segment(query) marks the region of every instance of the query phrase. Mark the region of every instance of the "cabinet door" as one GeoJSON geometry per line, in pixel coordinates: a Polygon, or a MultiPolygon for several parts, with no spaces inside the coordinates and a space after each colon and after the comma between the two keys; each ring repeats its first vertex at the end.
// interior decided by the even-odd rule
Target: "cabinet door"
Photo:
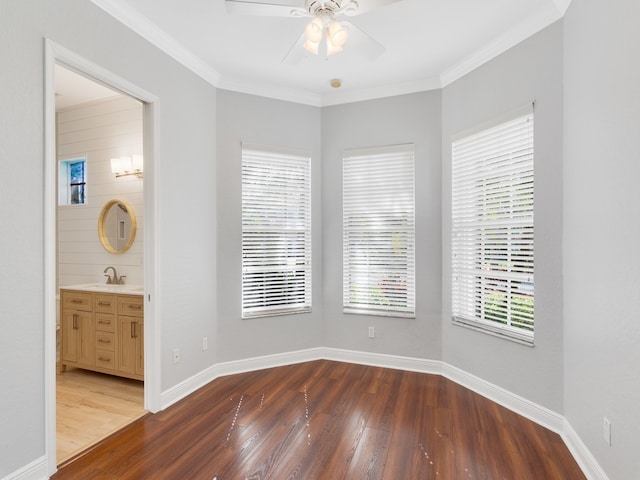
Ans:
{"type": "Polygon", "coordinates": [[[82,365],[93,366],[95,365],[95,353],[96,349],[95,344],[95,331],[93,321],[93,314],[89,312],[76,312],[79,328],[78,363],[82,365]]]}
{"type": "Polygon", "coordinates": [[[140,358],[142,350],[141,345],[143,324],[138,317],[119,316],[118,340],[117,349],[117,369],[122,372],[132,374],[141,374],[141,360],[140,358]]]}
{"type": "Polygon", "coordinates": [[[80,365],[95,366],[95,340],[93,324],[93,315],[91,312],[71,310],[63,310],[62,327],[62,357],[63,361],[72,362],[80,365]]]}
{"type": "Polygon", "coordinates": [[[62,314],[61,324],[62,342],[61,340],[62,354],[62,361],[74,362],[74,363],[78,361],[78,344],[79,332],[77,328],[78,322],[76,315],[77,315],[77,311],[71,311],[65,310],[62,314]]]}

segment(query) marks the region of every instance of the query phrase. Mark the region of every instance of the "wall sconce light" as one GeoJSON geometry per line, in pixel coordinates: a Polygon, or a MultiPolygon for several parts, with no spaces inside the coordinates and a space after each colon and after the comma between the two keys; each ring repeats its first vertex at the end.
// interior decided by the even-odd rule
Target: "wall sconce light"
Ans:
{"type": "Polygon", "coordinates": [[[131,157],[125,156],[117,158],[111,158],[111,169],[117,178],[124,176],[136,175],[139,179],[143,177],[143,155],[132,155],[131,157]]]}

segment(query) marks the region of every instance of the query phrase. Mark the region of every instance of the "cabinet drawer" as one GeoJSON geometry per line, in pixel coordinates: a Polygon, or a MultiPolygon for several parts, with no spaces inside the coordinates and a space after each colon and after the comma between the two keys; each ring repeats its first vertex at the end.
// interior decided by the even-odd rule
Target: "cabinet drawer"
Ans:
{"type": "Polygon", "coordinates": [[[115,353],[111,351],[100,350],[96,350],[96,366],[109,369],[115,369],[115,353]]]}
{"type": "Polygon", "coordinates": [[[119,315],[124,315],[138,317],[144,317],[143,304],[143,296],[117,296],[117,311],[119,315]]]}
{"type": "Polygon", "coordinates": [[[116,321],[114,315],[105,314],[98,313],[96,316],[96,330],[102,332],[108,332],[115,333],[116,321]]]}
{"type": "Polygon", "coordinates": [[[86,311],[93,311],[92,298],[92,294],[76,291],[68,291],[62,290],[62,308],[65,309],[77,310],[86,311]]]}
{"type": "Polygon", "coordinates": [[[115,351],[115,333],[96,332],[96,350],[106,350],[111,352],[115,351]]]}
{"type": "Polygon", "coordinates": [[[97,313],[115,314],[116,310],[116,300],[114,295],[96,294],[94,299],[95,301],[95,307],[94,311],[97,313]]]}

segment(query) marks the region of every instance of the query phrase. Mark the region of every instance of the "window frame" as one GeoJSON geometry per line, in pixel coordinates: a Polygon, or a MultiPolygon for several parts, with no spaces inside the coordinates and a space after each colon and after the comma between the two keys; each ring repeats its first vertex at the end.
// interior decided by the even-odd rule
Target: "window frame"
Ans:
{"type": "Polygon", "coordinates": [[[66,159],[62,159],[58,161],[58,206],[76,206],[87,205],[88,201],[88,193],[87,189],[88,185],[87,179],[88,175],[88,164],[86,156],[66,159]],[[74,183],[71,177],[72,164],[83,163],[83,181],[74,183]],[[73,187],[83,185],[83,202],[72,203],[72,191],[73,187]]]}
{"type": "Polygon", "coordinates": [[[242,266],[241,315],[243,319],[290,314],[309,313],[312,309],[312,281],[311,156],[305,153],[277,147],[269,147],[243,143],[242,148],[242,266]],[[263,284],[262,292],[258,292],[258,284],[263,284]]]}
{"type": "Polygon", "coordinates": [[[343,151],[343,313],[415,318],[415,148],[414,144],[397,145],[347,150],[343,151]],[[393,168],[389,168],[389,162],[396,162],[393,168]],[[363,244],[364,248],[356,248],[359,243],[363,244]],[[367,247],[374,244],[377,250],[367,247]]]}
{"type": "Polygon", "coordinates": [[[533,104],[453,138],[451,142],[451,293],[452,323],[528,345],[533,347],[535,335],[535,226],[534,221],[535,199],[535,124],[533,104]]]}

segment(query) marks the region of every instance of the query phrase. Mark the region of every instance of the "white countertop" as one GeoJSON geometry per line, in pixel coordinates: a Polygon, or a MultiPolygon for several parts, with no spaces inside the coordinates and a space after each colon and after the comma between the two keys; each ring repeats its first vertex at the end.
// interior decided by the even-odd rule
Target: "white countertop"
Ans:
{"type": "Polygon", "coordinates": [[[133,295],[142,295],[144,292],[144,285],[125,284],[123,285],[112,284],[90,283],[91,284],[86,284],[63,286],[60,287],[61,290],[73,290],[100,293],[109,293],[113,294],[115,293],[133,295]]]}

